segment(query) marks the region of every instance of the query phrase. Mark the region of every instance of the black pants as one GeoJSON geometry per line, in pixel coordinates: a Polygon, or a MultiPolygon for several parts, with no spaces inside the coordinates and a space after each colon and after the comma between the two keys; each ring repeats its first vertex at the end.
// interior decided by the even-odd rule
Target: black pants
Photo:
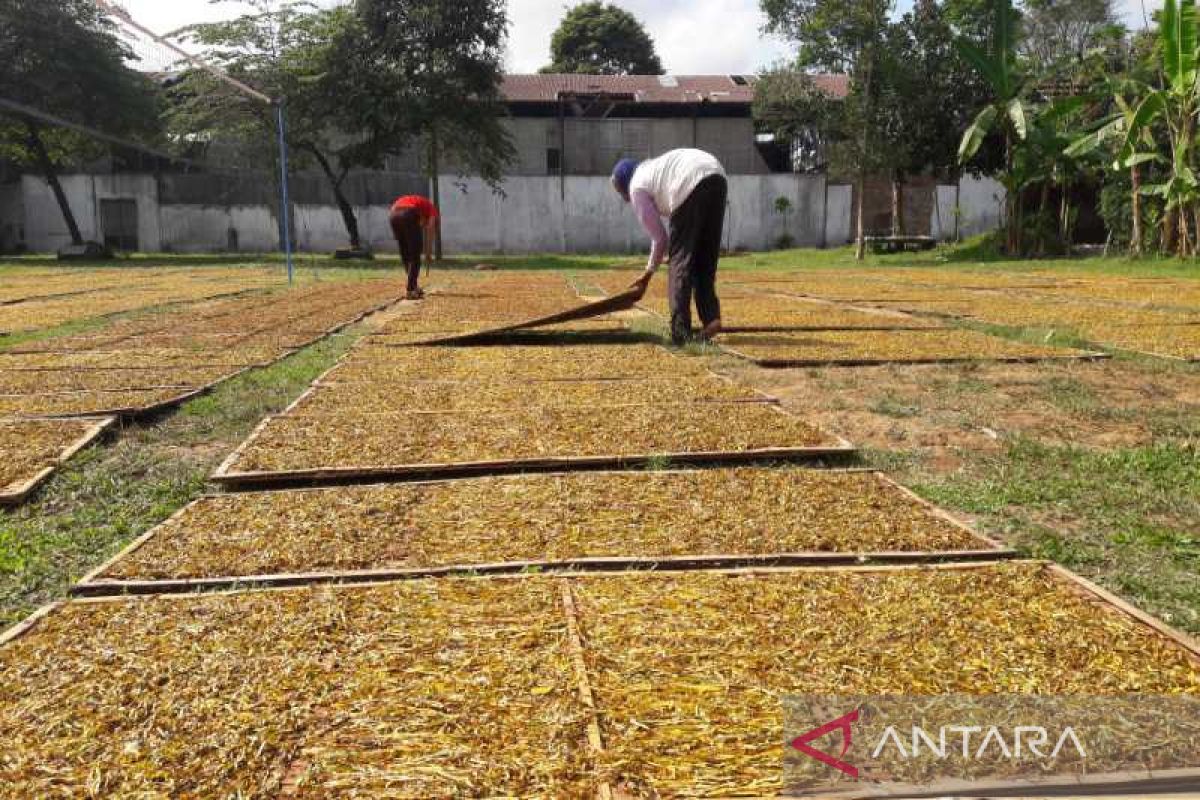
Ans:
{"type": "Polygon", "coordinates": [[[728,188],[726,179],[718,174],[701,180],[688,198],[670,218],[669,283],[672,340],[679,345],[691,338],[691,307],[693,295],[701,323],[705,326],[720,318],[721,312],[715,286],[722,239],[728,188]]]}
{"type": "Polygon", "coordinates": [[[414,209],[402,208],[392,212],[389,219],[394,236],[398,242],[402,261],[407,272],[407,289],[412,291],[417,289],[420,274],[422,253],[424,248],[424,233],[419,212],[414,209]]]}

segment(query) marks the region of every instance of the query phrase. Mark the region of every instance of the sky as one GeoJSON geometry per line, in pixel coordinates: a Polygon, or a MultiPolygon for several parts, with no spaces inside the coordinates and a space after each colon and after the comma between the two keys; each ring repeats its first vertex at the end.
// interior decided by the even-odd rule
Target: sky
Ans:
{"type": "MultiPolygon", "coordinates": [[[[614,0],[637,16],[648,30],[667,71],[679,74],[731,74],[754,73],[787,57],[790,50],[787,44],[761,34],[763,19],[757,0],[614,0]]],[[[505,67],[511,72],[534,72],[549,61],[549,39],[569,3],[562,0],[509,0],[510,38],[505,67]]],[[[143,26],[162,34],[192,22],[209,21],[236,16],[246,8],[237,2],[212,3],[207,0],[123,0],[123,5],[143,26]]],[[[1117,6],[1130,27],[1142,27],[1142,0],[1117,0],[1117,6]]],[[[1145,0],[1147,11],[1159,6],[1162,0],[1145,0]]],[[[322,5],[332,5],[338,0],[322,0],[322,5]]]]}

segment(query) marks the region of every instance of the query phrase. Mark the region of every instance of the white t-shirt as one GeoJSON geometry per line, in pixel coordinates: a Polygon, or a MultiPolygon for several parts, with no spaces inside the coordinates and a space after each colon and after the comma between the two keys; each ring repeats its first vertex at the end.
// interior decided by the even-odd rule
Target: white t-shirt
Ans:
{"type": "Polygon", "coordinates": [[[684,148],[669,151],[659,157],[642,162],[635,171],[629,186],[630,194],[639,191],[645,191],[652,197],[661,216],[671,216],[688,198],[699,183],[711,175],[726,175],[723,167],[713,155],[698,149],[684,148]]]}

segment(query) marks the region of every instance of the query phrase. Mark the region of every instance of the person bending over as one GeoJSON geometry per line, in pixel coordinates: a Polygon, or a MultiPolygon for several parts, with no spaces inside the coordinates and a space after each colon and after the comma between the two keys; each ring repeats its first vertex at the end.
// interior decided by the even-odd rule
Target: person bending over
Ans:
{"type": "Polygon", "coordinates": [[[435,205],[426,198],[418,195],[407,195],[396,200],[391,209],[390,222],[393,233],[398,243],[402,262],[407,272],[407,300],[419,300],[425,295],[419,286],[419,280],[423,253],[426,261],[431,260],[435,228],[439,213],[435,205]]]}
{"type": "Polygon", "coordinates": [[[669,289],[672,340],[677,346],[692,338],[691,311],[693,296],[702,326],[700,339],[709,339],[721,330],[720,302],[716,292],[716,278],[725,217],[728,188],[725,170],[714,156],[700,149],[674,149],[656,158],[640,162],[624,158],[615,166],[612,176],[612,186],[632,208],[653,242],[646,271],[635,284],[648,284],[664,259],[669,259],[669,289]],[[663,227],[662,217],[669,217],[669,232],[663,227]]]}

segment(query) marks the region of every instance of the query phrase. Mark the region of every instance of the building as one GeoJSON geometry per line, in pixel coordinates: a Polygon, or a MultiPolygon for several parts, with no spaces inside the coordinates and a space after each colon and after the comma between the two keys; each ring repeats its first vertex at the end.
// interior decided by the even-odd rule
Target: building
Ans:
{"type": "MultiPolygon", "coordinates": [[[[646,158],[678,147],[695,147],[714,153],[732,175],[757,175],[786,170],[786,158],[780,159],[773,145],[757,140],[752,115],[755,75],[639,75],[617,76],[565,74],[516,74],[505,77],[501,90],[510,116],[509,123],[519,154],[511,174],[522,176],[572,175],[605,175],[621,157],[646,158]]],[[[849,83],[845,75],[814,76],[818,85],[835,97],[846,97],[849,83]]]]}
{"type": "MultiPolygon", "coordinates": [[[[672,76],[538,75],[508,75],[501,86],[517,156],[499,194],[478,178],[461,178],[446,164],[440,184],[444,234],[449,252],[496,253],[632,253],[645,248],[645,237],[633,215],[612,191],[607,176],[621,157],[646,158],[677,147],[698,147],[717,154],[731,176],[724,242],[729,249],[765,249],[784,246],[840,246],[850,239],[854,189],[817,171],[794,170],[792,149],[756,137],[752,111],[756,78],[742,75],[672,76]]],[[[114,162],[107,169],[85,166],[60,178],[85,238],[148,252],[259,252],[279,246],[279,211],[272,180],[258,169],[176,171],[114,162]]],[[[52,193],[40,175],[0,170],[0,250],[55,251],[70,242],[52,193]]],[[[1003,206],[1003,194],[993,182],[965,180],[961,186],[921,186],[923,202],[909,202],[913,231],[947,237],[995,228],[1003,206]]],[[[355,211],[364,243],[380,252],[394,249],[388,218],[389,201],[401,194],[429,190],[418,149],[390,160],[386,170],[352,173],[343,188],[355,211]]],[[[323,174],[297,171],[291,179],[292,231],[301,251],[329,251],[347,244],[344,223],[323,174]]],[[[845,76],[817,76],[813,79],[834,97],[845,97],[849,86],[845,76]]]]}

